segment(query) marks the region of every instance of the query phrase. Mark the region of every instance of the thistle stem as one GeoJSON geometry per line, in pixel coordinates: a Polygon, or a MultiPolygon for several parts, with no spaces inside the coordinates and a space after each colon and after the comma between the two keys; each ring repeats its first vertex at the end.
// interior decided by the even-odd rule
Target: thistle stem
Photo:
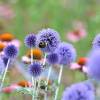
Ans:
{"type": "Polygon", "coordinates": [[[39,93],[40,84],[41,80],[40,76],[38,80],[37,79],[38,83],[36,93],[37,97],[39,93]]]}
{"type": "Polygon", "coordinates": [[[33,62],[33,49],[31,47],[31,65],[33,62]]]}
{"type": "MultiPolygon", "coordinates": [[[[47,91],[47,86],[49,82],[50,77],[52,69],[52,65],[51,67],[50,65],[49,70],[46,83],[46,87],[45,91],[47,91]]],[[[47,100],[47,93],[45,93],[44,100],[47,100]]]]}
{"type": "Polygon", "coordinates": [[[32,96],[32,100],[34,100],[34,89],[35,91],[34,86],[34,80],[32,76],[32,87],[33,91],[32,96]]]}
{"type": "Polygon", "coordinates": [[[46,61],[47,54],[45,52],[43,63],[43,67],[45,65],[46,61]]]}
{"type": "MultiPolygon", "coordinates": [[[[61,66],[60,69],[58,80],[58,85],[59,85],[60,85],[62,73],[63,71],[63,66],[61,66]]],[[[59,90],[59,86],[58,86],[57,87],[55,94],[54,100],[57,100],[57,98],[59,90]]]]}
{"type": "MultiPolygon", "coordinates": [[[[50,77],[52,70],[52,66],[49,67],[49,72],[48,73],[46,85],[48,85],[50,77]]],[[[47,91],[47,86],[46,89],[47,91]]]]}
{"type": "MultiPolygon", "coordinates": [[[[36,98],[34,96],[35,92],[35,81],[32,75],[32,89],[33,87],[32,99],[33,100],[36,98]]],[[[31,47],[31,65],[33,62],[33,49],[31,47]]]]}
{"type": "Polygon", "coordinates": [[[10,60],[9,58],[4,72],[3,76],[0,87],[0,89],[1,91],[4,83],[4,82],[6,75],[9,65],[10,61],[10,60]]]}

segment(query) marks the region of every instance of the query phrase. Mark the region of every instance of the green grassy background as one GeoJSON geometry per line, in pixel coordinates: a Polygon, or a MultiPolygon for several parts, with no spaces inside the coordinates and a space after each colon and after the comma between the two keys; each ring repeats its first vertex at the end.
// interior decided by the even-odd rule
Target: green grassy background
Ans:
{"type": "MultiPolygon", "coordinates": [[[[76,48],[78,51],[79,56],[84,56],[89,49],[91,45],[91,42],[93,38],[96,34],[100,32],[100,6],[99,8],[100,1],[98,0],[40,0],[19,0],[0,0],[1,2],[9,4],[13,9],[15,14],[16,14],[15,18],[11,21],[10,22],[6,22],[6,24],[3,31],[1,32],[10,32],[16,35],[16,37],[22,41],[23,43],[24,36],[29,33],[32,32],[36,33],[43,28],[53,28],[59,32],[61,36],[62,40],[67,41],[65,37],[65,34],[72,29],[72,25],[75,20],[79,20],[85,23],[86,25],[87,30],[88,34],[87,38],[75,44],[74,44],[76,48]],[[88,17],[87,12],[94,13],[94,16],[89,16],[88,17]],[[14,3],[12,3],[12,1],[17,1],[14,3]]],[[[22,46],[21,51],[21,55],[22,55],[24,48],[24,46],[22,46]]]]}
{"type": "MultiPolygon", "coordinates": [[[[0,30],[0,33],[6,32],[10,32],[14,34],[15,34],[16,37],[21,40],[22,44],[20,52],[20,58],[23,54],[24,55],[26,49],[23,43],[24,38],[26,35],[27,34],[31,32],[36,33],[40,30],[44,28],[52,28],[56,30],[60,33],[61,39],[67,42],[67,40],[65,36],[67,32],[71,30],[72,29],[72,25],[74,21],[79,20],[85,23],[88,36],[84,39],[76,43],[74,43],[74,45],[77,50],[78,57],[85,56],[86,56],[92,45],[92,43],[91,43],[94,37],[97,33],[100,33],[100,0],[0,0],[0,3],[5,3],[11,6],[13,9],[16,16],[12,20],[8,21],[0,19],[0,26],[3,26],[3,28],[4,29],[0,30]],[[91,16],[88,15],[88,11],[89,12],[94,14],[91,16]]],[[[4,100],[8,100],[7,98],[4,100]]],[[[18,99],[20,100],[22,100],[23,99],[18,99]]],[[[18,100],[17,99],[13,99],[16,100],[18,100]]]]}

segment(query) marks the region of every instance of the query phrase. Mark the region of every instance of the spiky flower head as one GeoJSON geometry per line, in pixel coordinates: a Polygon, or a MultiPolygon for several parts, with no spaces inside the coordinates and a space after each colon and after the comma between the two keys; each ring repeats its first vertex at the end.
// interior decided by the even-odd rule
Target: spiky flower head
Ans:
{"type": "Polygon", "coordinates": [[[35,62],[35,61],[30,65],[29,66],[29,71],[30,75],[34,76],[32,77],[37,77],[41,75],[42,71],[42,67],[40,63],[39,62],[35,62]]]}
{"type": "Polygon", "coordinates": [[[28,34],[25,38],[24,42],[27,47],[30,48],[37,46],[36,45],[36,35],[32,33],[30,34],[28,34]]]}
{"type": "Polygon", "coordinates": [[[64,43],[60,43],[59,46],[56,51],[59,55],[59,63],[65,65],[69,64],[74,61],[75,61],[76,57],[76,51],[74,47],[72,47],[74,46],[68,43],[62,42],[64,43]]]}
{"type": "Polygon", "coordinates": [[[88,75],[93,78],[97,80],[100,80],[100,49],[96,49],[92,51],[91,52],[89,56],[89,59],[86,65],[88,68],[88,75]]]}
{"type": "Polygon", "coordinates": [[[55,50],[58,46],[60,41],[59,34],[59,33],[52,29],[48,28],[49,29],[44,29],[39,32],[37,36],[37,46],[43,50],[45,52],[51,52],[55,51],[55,50]]]}
{"type": "Polygon", "coordinates": [[[47,56],[47,62],[50,64],[57,64],[59,61],[59,55],[56,53],[49,53],[47,56]]]}
{"type": "Polygon", "coordinates": [[[11,45],[6,46],[4,49],[4,53],[7,58],[13,58],[17,57],[18,53],[18,48],[15,46],[11,44],[11,45]]]}
{"type": "Polygon", "coordinates": [[[93,48],[93,49],[97,48],[95,49],[100,48],[100,33],[97,35],[96,36],[94,39],[92,44],[93,48]]]}
{"type": "Polygon", "coordinates": [[[66,88],[63,94],[62,100],[95,100],[95,95],[94,91],[90,88],[87,87],[91,87],[88,83],[88,85],[83,82],[82,83],[78,83],[70,86],[71,87],[66,88]]]}

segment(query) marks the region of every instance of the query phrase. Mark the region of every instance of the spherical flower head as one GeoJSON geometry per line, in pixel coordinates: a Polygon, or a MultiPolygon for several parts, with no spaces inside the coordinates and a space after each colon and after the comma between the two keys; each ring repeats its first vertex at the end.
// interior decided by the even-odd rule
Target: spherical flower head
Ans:
{"type": "Polygon", "coordinates": [[[89,59],[86,65],[88,68],[88,75],[93,78],[97,80],[100,80],[100,49],[96,49],[92,51],[89,56],[89,59]]]}
{"type": "Polygon", "coordinates": [[[36,35],[31,33],[32,34],[29,34],[26,36],[24,41],[26,46],[29,48],[35,47],[36,45],[36,35]]]}
{"type": "Polygon", "coordinates": [[[12,45],[9,45],[4,48],[4,53],[7,58],[13,58],[17,57],[18,53],[18,50],[16,46],[12,45]]]}
{"type": "Polygon", "coordinates": [[[98,48],[100,48],[100,34],[98,34],[94,39],[92,45],[93,43],[92,47],[93,45],[93,49],[98,48]]]}
{"type": "Polygon", "coordinates": [[[47,62],[50,64],[57,64],[59,61],[59,57],[57,53],[51,53],[47,55],[47,62]]]}
{"type": "Polygon", "coordinates": [[[76,57],[76,51],[74,47],[72,47],[74,46],[68,43],[63,43],[65,42],[61,43],[60,42],[59,46],[56,51],[59,55],[59,63],[63,65],[67,65],[70,64],[75,61],[76,57]]]}
{"type": "Polygon", "coordinates": [[[93,94],[95,94],[93,90],[89,89],[88,89],[87,85],[82,82],[83,83],[78,83],[71,86],[65,89],[64,93],[63,94],[62,100],[95,100],[95,95],[93,94]]]}
{"type": "Polygon", "coordinates": [[[48,28],[49,29],[44,29],[39,32],[37,36],[37,46],[43,50],[45,52],[51,52],[55,51],[55,50],[58,46],[60,41],[59,34],[59,33],[52,29],[48,28]]]}
{"type": "Polygon", "coordinates": [[[4,72],[5,66],[3,61],[0,57],[0,74],[2,74],[4,72]]]}
{"type": "Polygon", "coordinates": [[[89,91],[94,91],[95,93],[95,88],[92,82],[88,80],[84,81],[83,83],[87,88],[89,91]]]}
{"type": "Polygon", "coordinates": [[[30,65],[29,66],[29,72],[33,77],[37,77],[41,75],[42,69],[41,64],[38,62],[34,62],[30,65]]]}

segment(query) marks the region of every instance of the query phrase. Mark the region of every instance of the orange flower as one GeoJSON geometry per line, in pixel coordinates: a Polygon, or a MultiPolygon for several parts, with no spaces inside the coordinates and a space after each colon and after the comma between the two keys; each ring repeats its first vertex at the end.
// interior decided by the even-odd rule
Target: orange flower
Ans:
{"type": "Polygon", "coordinates": [[[0,36],[0,40],[5,41],[10,41],[14,39],[14,35],[10,33],[2,33],[0,36]]]}
{"type": "Polygon", "coordinates": [[[30,83],[24,80],[21,81],[17,83],[17,84],[22,87],[30,87],[31,85],[32,84],[28,84],[30,83]]]}
{"type": "MultiPolygon", "coordinates": [[[[43,53],[40,49],[36,48],[32,50],[33,56],[33,58],[37,60],[41,60],[43,55],[43,53]]],[[[31,51],[28,51],[27,55],[30,59],[31,55],[31,51]]]]}
{"type": "Polygon", "coordinates": [[[78,64],[82,66],[84,66],[86,64],[87,60],[87,58],[83,57],[82,57],[78,60],[78,64]]]}
{"type": "Polygon", "coordinates": [[[6,46],[2,43],[0,43],[0,50],[1,52],[4,48],[6,46]]]}

